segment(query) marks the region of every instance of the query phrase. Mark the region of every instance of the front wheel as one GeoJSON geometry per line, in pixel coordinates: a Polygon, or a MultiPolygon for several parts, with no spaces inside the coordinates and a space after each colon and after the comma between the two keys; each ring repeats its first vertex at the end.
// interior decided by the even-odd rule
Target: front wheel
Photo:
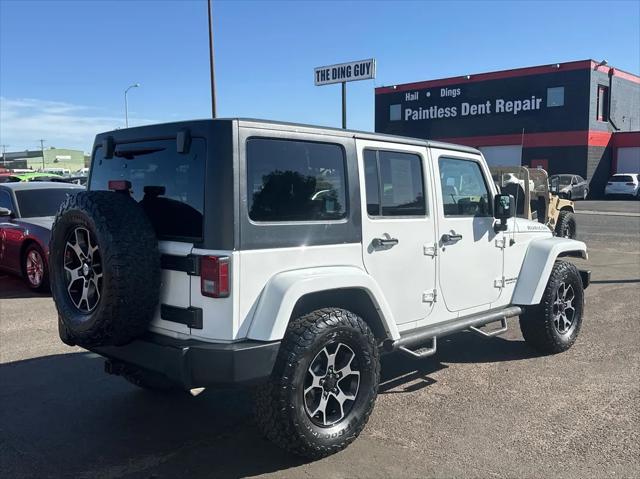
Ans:
{"type": "Polygon", "coordinates": [[[379,357],[376,340],[368,325],[358,316],[345,310],[334,308],[318,310],[293,320],[290,324],[284,338],[269,382],[255,390],[255,413],[258,426],[264,435],[279,446],[295,454],[312,459],[317,459],[338,452],[355,440],[365,426],[375,403],[379,381],[379,357]]]}
{"type": "Polygon", "coordinates": [[[575,265],[565,261],[556,261],[539,305],[526,308],[524,312],[520,317],[520,326],[523,337],[528,344],[541,352],[549,354],[559,353],[568,349],[574,344],[581,328],[584,303],[584,292],[581,277],[575,265]]]}

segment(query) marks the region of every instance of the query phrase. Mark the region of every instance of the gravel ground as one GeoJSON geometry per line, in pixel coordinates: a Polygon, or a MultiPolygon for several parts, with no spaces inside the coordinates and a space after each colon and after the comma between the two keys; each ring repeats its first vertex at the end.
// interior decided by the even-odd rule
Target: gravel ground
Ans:
{"type": "MultiPolygon", "coordinates": [[[[448,477],[640,477],[640,218],[598,215],[578,215],[579,237],[588,243],[590,257],[585,266],[592,270],[593,285],[586,291],[587,311],[581,335],[572,350],[556,356],[539,356],[524,344],[515,320],[510,321],[511,330],[499,338],[485,339],[463,332],[440,342],[438,355],[416,362],[397,356],[385,357],[379,398],[370,422],[360,438],[344,452],[311,464],[284,453],[259,437],[251,419],[248,393],[241,391],[206,391],[195,399],[184,395],[158,396],[140,391],[120,379],[102,374],[102,359],[76,348],[65,347],[57,338],[55,309],[50,297],[30,295],[16,279],[0,276],[0,468],[6,478],[38,477],[105,478],[245,477],[250,476],[329,478],[448,477]]],[[[578,202],[577,209],[594,210],[599,202],[578,202]]],[[[605,202],[623,204],[622,208],[635,208],[633,202],[605,202]]]]}

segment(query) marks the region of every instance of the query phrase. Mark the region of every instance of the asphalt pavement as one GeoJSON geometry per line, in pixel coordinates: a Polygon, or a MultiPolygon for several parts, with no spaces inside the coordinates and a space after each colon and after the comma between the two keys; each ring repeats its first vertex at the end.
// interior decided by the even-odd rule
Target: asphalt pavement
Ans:
{"type": "MultiPolygon", "coordinates": [[[[418,362],[392,355],[383,360],[380,394],[372,418],[360,438],[342,453],[312,463],[287,454],[259,437],[252,419],[249,393],[235,390],[209,390],[194,398],[186,394],[158,395],[139,390],[119,378],[103,374],[103,360],[78,348],[65,347],[57,337],[55,308],[50,297],[30,294],[17,279],[0,275],[0,476],[10,478],[80,478],[283,477],[287,478],[492,477],[640,477],[640,217],[579,214],[580,208],[597,211],[601,202],[578,202],[578,235],[589,247],[589,261],[576,261],[592,270],[592,284],[586,294],[587,307],[581,335],[571,351],[552,356],[540,356],[524,344],[515,319],[510,321],[509,333],[489,340],[465,332],[442,340],[437,355],[418,362]]],[[[622,202],[620,208],[635,208],[636,203],[622,202]]]]}

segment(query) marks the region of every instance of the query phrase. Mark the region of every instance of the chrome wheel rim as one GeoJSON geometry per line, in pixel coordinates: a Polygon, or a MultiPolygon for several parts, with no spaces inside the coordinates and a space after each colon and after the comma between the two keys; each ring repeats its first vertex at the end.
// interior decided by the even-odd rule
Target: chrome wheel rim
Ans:
{"type": "Polygon", "coordinates": [[[554,325],[558,333],[563,334],[567,334],[574,324],[576,313],[575,307],[573,303],[576,298],[575,296],[575,292],[572,285],[568,285],[564,282],[561,282],[556,293],[556,297],[553,303],[553,319],[554,325]]]}
{"type": "Polygon", "coordinates": [[[317,354],[311,362],[307,371],[303,392],[305,410],[308,416],[314,424],[323,427],[333,426],[343,420],[349,413],[353,407],[359,390],[360,380],[360,374],[357,357],[352,349],[344,343],[334,343],[326,346],[317,354]]]}
{"type": "Polygon", "coordinates": [[[29,282],[32,286],[37,287],[41,285],[44,275],[44,262],[39,252],[35,250],[31,250],[28,254],[26,258],[26,263],[25,267],[27,276],[29,282]]]}
{"type": "Polygon", "coordinates": [[[103,276],[100,251],[90,231],[83,227],[77,227],[70,234],[65,245],[64,266],[67,291],[72,302],[79,311],[86,314],[94,310],[100,301],[103,276]]]}

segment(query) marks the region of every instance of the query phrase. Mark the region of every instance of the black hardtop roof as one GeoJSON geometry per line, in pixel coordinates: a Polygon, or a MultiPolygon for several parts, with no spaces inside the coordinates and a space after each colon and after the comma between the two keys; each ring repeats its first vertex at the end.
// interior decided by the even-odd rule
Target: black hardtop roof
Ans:
{"type": "Polygon", "coordinates": [[[206,129],[208,125],[214,122],[235,122],[240,126],[283,131],[284,130],[331,136],[349,137],[375,141],[382,141],[446,149],[477,154],[481,153],[476,149],[468,146],[409,137],[329,127],[269,120],[246,118],[219,118],[217,119],[203,119],[175,122],[155,124],[110,131],[98,134],[96,138],[96,146],[101,143],[102,139],[109,136],[113,136],[116,142],[121,141],[131,142],[148,140],[168,136],[169,133],[187,129],[206,129]]]}

